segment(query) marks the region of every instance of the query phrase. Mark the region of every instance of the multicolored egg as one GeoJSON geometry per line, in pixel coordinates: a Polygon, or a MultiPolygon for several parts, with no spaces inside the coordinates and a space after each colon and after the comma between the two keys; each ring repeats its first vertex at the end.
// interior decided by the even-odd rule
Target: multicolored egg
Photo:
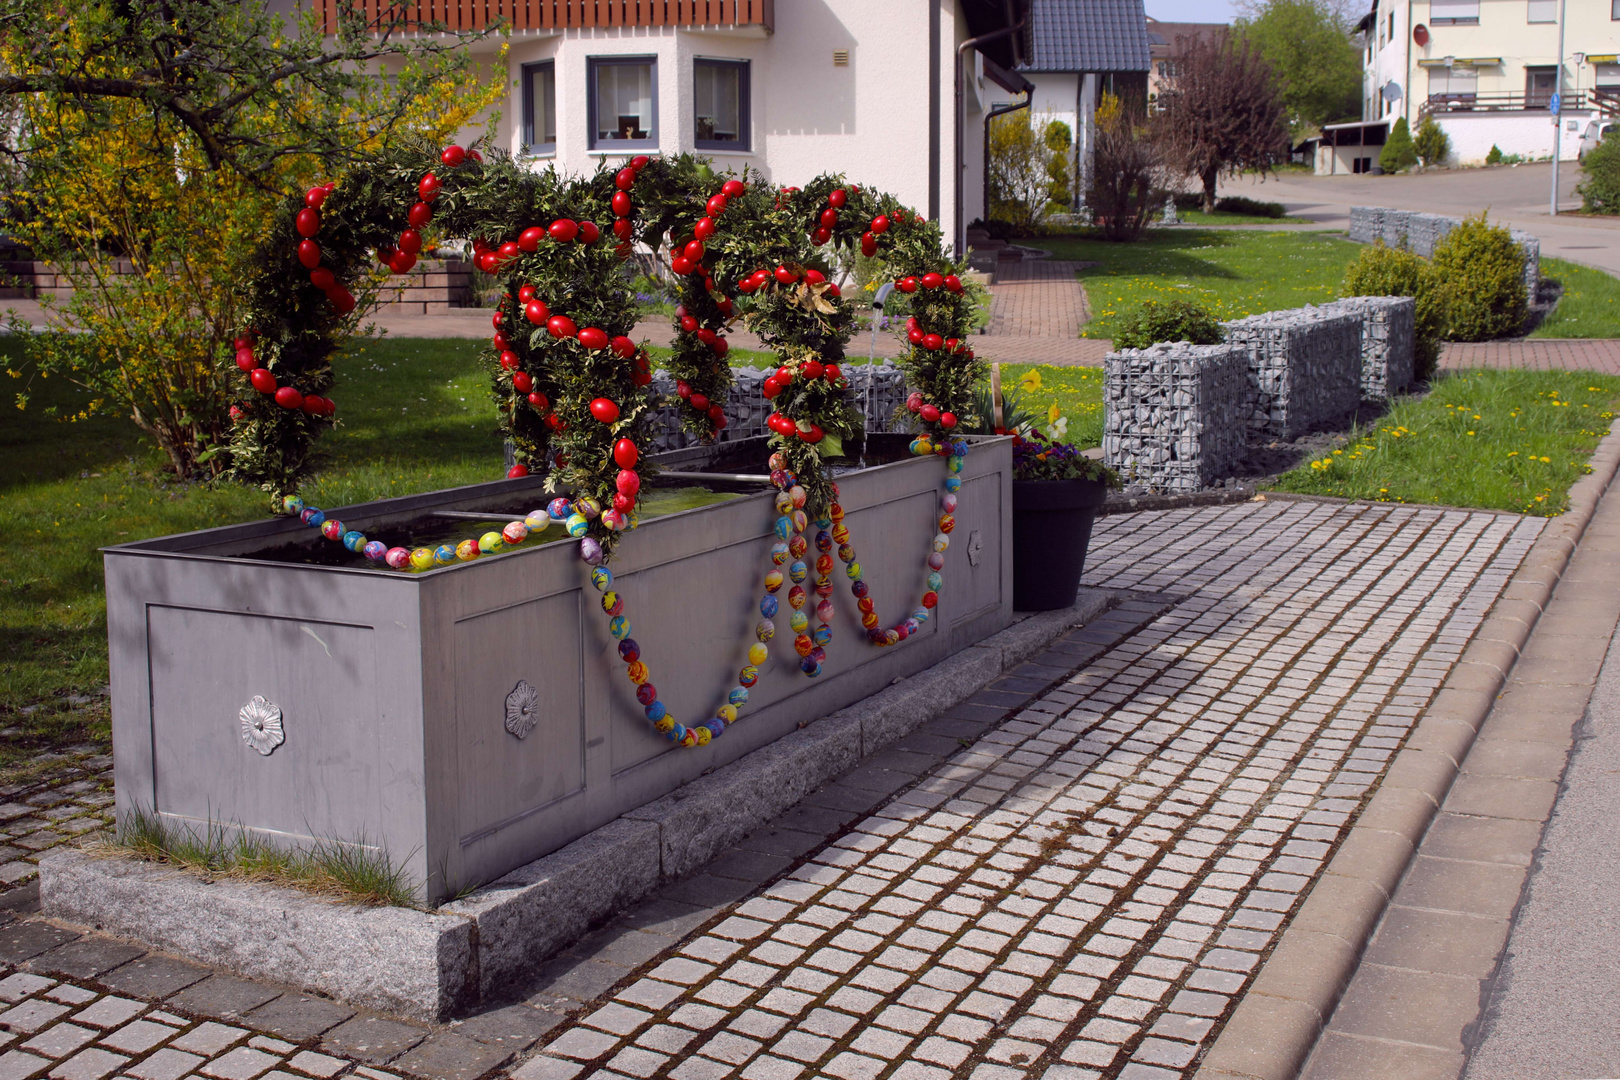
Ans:
{"type": "Polygon", "coordinates": [[[856,553],[852,545],[846,543],[839,546],[839,558],[846,563],[856,560],[856,553]]]}
{"type": "Polygon", "coordinates": [[[750,645],[748,651],[748,658],[750,665],[757,667],[765,662],[768,657],[768,648],[762,643],[757,642],[750,645]]]}
{"type": "Polygon", "coordinates": [[[830,573],[833,567],[833,561],[831,555],[823,554],[816,559],[815,567],[818,574],[824,576],[830,573]]]}
{"type": "Polygon", "coordinates": [[[346,549],[352,552],[360,552],[368,541],[363,533],[353,530],[343,533],[342,542],[346,549]]]}
{"type": "Polygon", "coordinates": [[[662,731],[663,729],[660,725],[674,723],[667,716],[667,710],[662,702],[656,700],[645,706],[644,712],[649,720],[654,722],[655,729],[662,731]]]}
{"type": "Polygon", "coordinates": [[[943,534],[948,534],[954,530],[955,526],[955,519],[953,514],[942,514],[938,522],[939,531],[943,534]]]}
{"type": "Polygon", "coordinates": [[[371,561],[381,561],[385,559],[388,551],[387,546],[380,541],[373,540],[367,542],[362,549],[362,554],[371,561]]]}
{"type": "Polygon", "coordinates": [[[601,518],[604,524],[612,531],[622,531],[629,525],[629,517],[624,513],[616,508],[610,508],[602,513],[601,518]]]}
{"type": "Polygon", "coordinates": [[[639,685],[645,683],[649,676],[648,668],[644,663],[638,660],[630,663],[627,667],[627,677],[634,683],[639,685]]]}
{"type": "Polygon", "coordinates": [[[819,620],[824,623],[830,623],[835,616],[834,605],[828,600],[823,600],[816,606],[816,615],[819,620]]]}
{"type": "Polygon", "coordinates": [[[860,580],[856,580],[851,586],[851,591],[857,598],[864,599],[868,597],[870,589],[868,584],[860,580]]]}
{"type": "Polygon", "coordinates": [[[768,468],[775,472],[786,468],[786,457],[782,452],[776,451],[771,454],[768,460],[768,468]]]}
{"type": "Polygon", "coordinates": [[[590,565],[600,564],[603,556],[603,550],[600,543],[596,538],[587,536],[581,539],[579,550],[581,560],[590,565]]]}
{"type": "Polygon", "coordinates": [[[858,561],[852,561],[847,564],[845,570],[847,577],[852,580],[858,581],[863,573],[861,565],[858,561]]]}
{"type": "Polygon", "coordinates": [[[818,551],[823,552],[830,552],[833,547],[833,538],[829,532],[823,529],[816,534],[815,544],[818,551]]]}
{"type": "Polygon", "coordinates": [[[785,515],[777,518],[773,527],[776,537],[780,540],[786,541],[793,533],[792,524],[789,516],[785,515]]]}
{"type": "Polygon", "coordinates": [[[825,646],[830,643],[832,636],[832,630],[829,626],[821,625],[816,628],[812,633],[812,639],[817,646],[825,646]]]}
{"type": "Polygon", "coordinates": [[[794,535],[789,542],[789,551],[793,558],[801,558],[808,552],[808,543],[802,535],[794,535]]]}
{"type": "Polygon", "coordinates": [[[552,522],[548,512],[542,508],[530,512],[524,519],[524,523],[532,530],[542,530],[549,526],[552,522]]]}
{"type": "Polygon", "coordinates": [[[695,739],[684,726],[677,722],[673,724],[670,730],[666,733],[668,738],[679,745],[688,746],[695,745],[695,739]]]}
{"type": "Polygon", "coordinates": [[[618,650],[621,659],[627,663],[633,662],[639,659],[639,645],[634,639],[629,638],[619,641],[618,650]]]}
{"type": "Polygon", "coordinates": [[[630,621],[625,617],[621,615],[612,618],[609,622],[609,631],[614,638],[622,640],[628,636],[631,630],[630,621]]]}
{"type": "Polygon", "coordinates": [[[796,583],[803,582],[808,574],[808,569],[806,565],[803,561],[795,561],[789,566],[788,575],[791,580],[796,583]]]}
{"type": "MultiPolygon", "coordinates": [[[[659,716],[649,716],[654,722],[654,729],[662,734],[669,734],[675,725],[673,718],[669,717],[665,711],[661,710],[659,716]]],[[[650,713],[654,706],[647,706],[650,713]]]]}
{"type": "Polygon", "coordinates": [[[573,513],[568,516],[565,521],[565,527],[570,537],[584,537],[589,530],[589,520],[581,514],[573,513]]]}
{"type": "Polygon", "coordinates": [[[806,591],[800,586],[796,585],[790,588],[788,595],[788,602],[791,607],[796,610],[801,609],[804,605],[806,601],[806,591]]]}
{"type": "Polygon", "coordinates": [[[937,572],[931,572],[926,579],[927,587],[930,591],[938,591],[942,584],[942,575],[937,572]]]}
{"type": "Polygon", "coordinates": [[[927,559],[928,566],[933,570],[937,571],[942,570],[945,563],[943,554],[936,552],[931,552],[927,559]]]}
{"type": "Polygon", "coordinates": [[[954,513],[958,505],[958,496],[954,494],[947,494],[942,497],[941,503],[942,509],[947,513],[954,513]]]}
{"type": "Polygon", "coordinates": [[[484,554],[494,554],[504,549],[506,545],[501,533],[492,530],[482,535],[478,541],[479,551],[484,554]]]}
{"type": "Polygon", "coordinates": [[[608,567],[596,567],[591,571],[590,579],[594,587],[603,592],[607,591],[613,581],[613,573],[608,567]]]}
{"type": "Polygon", "coordinates": [[[752,687],[757,683],[759,674],[756,666],[746,666],[739,671],[738,681],[740,686],[746,688],[752,687]]]}
{"type": "Polygon", "coordinates": [[[317,508],[307,506],[299,513],[300,521],[313,528],[320,528],[325,520],[324,512],[317,508]]]}
{"type": "Polygon", "coordinates": [[[649,682],[643,682],[637,686],[636,692],[636,696],[639,703],[644,706],[649,705],[658,698],[657,692],[655,686],[649,682]]]}
{"type": "Polygon", "coordinates": [[[933,549],[937,552],[943,552],[947,550],[949,545],[949,539],[943,532],[936,535],[933,541],[933,549]]]}
{"type": "Polygon", "coordinates": [[[959,474],[964,464],[964,458],[957,455],[952,455],[947,458],[947,468],[953,474],[959,474]]]}
{"type": "Polygon", "coordinates": [[[728,703],[736,708],[740,708],[746,705],[749,695],[747,688],[739,686],[732,689],[728,695],[728,703]]]}
{"type": "Polygon", "coordinates": [[[808,656],[810,652],[814,647],[814,643],[808,635],[802,633],[795,637],[794,644],[795,652],[801,657],[808,656]]]}
{"type": "Polygon", "coordinates": [[[764,581],[764,586],[768,593],[775,593],[780,589],[784,581],[784,576],[782,572],[778,570],[771,570],[766,575],[764,581]]]}
{"type": "Polygon", "coordinates": [[[714,737],[712,732],[707,726],[700,726],[690,730],[696,746],[706,746],[714,737]]]}
{"type": "Polygon", "coordinates": [[[958,476],[953,475],[947,477],[944,482],[944,486],[947,492],[955,493],[959,491],[962,485],[962,479],[958,476]]]}
{"type": "Polygon", "coordinates": [[[773,595],[768,593],[761,599],[759,607],[761,615],[767,618],[772,618],[778,613],[778,603],[777,598],[773,595]]]}
{"type": "Polygon", "coordinates": [[[303,510],[304,504],[301,498],[295,495],[289,495],[283,497],[281,504],[283,512],[287,514],[296,516],[303,510]]]}
{"type": "Polygon", "coordinates": [[[320,527],[321,535],[329,540],[340,541],[345,531],[343,523],[339,519],[326,518],[320,527]]]}
{"type": "Polygon", "coordinates": [[[773,621],[767,618],[762,620],[756,625],[755,632],[756,637],[759,642],[768,642],[775,636],[775,627],[773,621]]]}
{"type": "Polygon", "coordinates": [[[521,543],[526,539],[530,531],[529,527],[525,522],[517,521],[511,521],[502,529],[502,536],[508,545],[515,545],[521,543]]]}
{"type": "Polygon", "coordinates": [[[968,445],[965,440],[959,439],[952,443],[952,453],[958,457],[965,457],[968,452],[968,445]]]}
{"type": "Polygon", "coordinates": [[[616,591],[608,591],[601,596],[601,605],[605,613],[611,616],[622,615],[624,610],[624,600],[616,591]]]}
{"type": "Polygon", "coordinates": [[[789,617],[789,626],[797,633],[803,634],[808,627],[809,623],[808,615],[803,610],[794,610],[789,617]]]}
{"type": "Polygon", "coordinates": [[[462,561],[470,561],[477,558],[481,552],[477,541],[469,539],[459,542],[456,547],[456,557],[462,561]]]}
{"type": "Polygon", "coordinates": [[[385,552],[384,560],[389,567],[396,569],[402,569],[409,565],[410,552],[402,547],[392,547],[385,552]]]}
{"type": "Polygon", "coordinates": [[[434,555],[435,563],[439,565],[449,565],[456,561],[457,553],[454,545],[446,543],[438,546],[434,549],[434,555]]]}
{"type": "Polygon", "coordinates": [[[785,492],[778,492],[774,499],[773,504],[776,512],[780,515],[788,515],[794,507],[790,496],[785,492]]]}
{"type": "Polygon", "coordinates": [[[547,507],[547,515],[553,523],[560,523],[566,520],[572,512],[571,502],[567,498],[559,497],[551,500],[547,507]]]}
{"type": "Polygon", "coordinates": [[[791,516],[793,530],[797,533],[802,533],[808,526],[808,519],[806,513],[802,510],[794,510],[791,516]]]}
{"type": "Polygon", "coordinates": [[[735,723],[738,713],[737,708],[733,705],[728,703],[719,707],[715,717],[725,724],[735,723]]]}
{"type": "Polygon", "coordinates": [[[601,514],[601,504],[595,499],[591,497],[585,497],[574,501],[574,511],[588,520],[593,520],[601,514]]]}
{"type": "Polygon", "coordinates": [[[419,571],[431,568],[434,564],[432,548],[420,547],[411,551],[409,558],[411,568],[419,571]]]}

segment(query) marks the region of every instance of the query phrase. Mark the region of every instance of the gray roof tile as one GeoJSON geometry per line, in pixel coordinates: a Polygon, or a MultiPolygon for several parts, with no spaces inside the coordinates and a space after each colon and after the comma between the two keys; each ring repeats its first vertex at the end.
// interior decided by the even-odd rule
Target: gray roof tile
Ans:
{"type": "Polygon", "coordinates": [[[1029,61],[1019,67],[1022,72],[1116,72],[1147,71],[1150,66],[1150,45],[1143,0],[1032,0],[1027,36],[1029,61]]]}

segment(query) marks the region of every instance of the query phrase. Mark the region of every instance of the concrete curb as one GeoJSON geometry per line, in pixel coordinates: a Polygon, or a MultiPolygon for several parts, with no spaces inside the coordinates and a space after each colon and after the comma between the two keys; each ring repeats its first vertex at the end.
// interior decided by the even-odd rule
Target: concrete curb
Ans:
{"type": "Polygon", "coordinates": [[[1069,630],[1094,619],[1118,603],[1113,593],[1086,588],[1073,608],[1029,615],[978,644],[721,768],[436,911],[355,907],[296,890],[250,882],[212,881],[162,865],[61,849],[40,860],[41,909],[48,917],[83,925],[245,975],[300,986],[348,1001],[417,1019],[439,1021],[493,1000],[531,976],[536,966],[663,884],[685,876],[871,754],[977,692],[1069,630]]]}
{"type": "Polygon", "coordinates": [[[1620,469],[1620,420],[1616,420],[1590,460],[1591,472],[1571,486],[1569,511],[1549,523],[1389,769],[1386,776],[1282,936],[1196,1073],[1197,1080],[1292,1080],[1297,1077],[1356,970],[1362,954],[1433,817],[1446,798],[1462,762],[1524,648],[1604,494],[1620,469]]]}

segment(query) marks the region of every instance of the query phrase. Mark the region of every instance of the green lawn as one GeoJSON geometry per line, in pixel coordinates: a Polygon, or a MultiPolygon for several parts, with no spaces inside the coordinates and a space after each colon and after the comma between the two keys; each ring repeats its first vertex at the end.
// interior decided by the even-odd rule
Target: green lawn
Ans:
{"type": "Polygon", "coordinates": [[[1545,258],[1541,265],[1543,276],[1560,281],[1565,289],[1555,311],[1530,335],[1535,338],[1620,338],[1620,280],[1605,272],[1554,258],[1545,258]]]}
{"type": "Polygon", "coordinates": [[[1036,415],[1038,426],[1043,430],[1047,427],[1050,407],[1055,404],[1060,414],[1068,419],[1065,439],[1083,448],[1101,446],[1103,425],[1102,406],[1103,369],[1099,367],[1002,364],[1003,387],[1016,397],[1020,407],[1036,415]],[[1038,372],[1039,386],[1032,390],[1023,389],[1020,384],[1033,371],[1038,372]]]}
{"type": "Polygon", "coordinates": [[[1050,238],[1032,242],[1059,258],[1095,263],[1079,272],[1094,316],[1082,331],[1086,338],[1111,338],[1118,319],[1146,299],[1182,298],[1205,304],[1221,320],[1336,299],[1346,267],[1362,247],[1331,234],[1288,232],[1155,229],[1133,244],[1073,238],[1050,238]]]}
{"type": "Polygon", "coordinates": [[[1197,226],[1202,225],[1218,226],[1222,225],[1311,224],[1308,220],[1285,216],[1281,218],[1218,211],[1207,214],[1201,210],[1177,210],[1178,218],[1182,224],[1197,226]]]}
{"type": "Polygon", "coordinates": [[[1392,502],[1465,506],[1551,516],[1565,511],[1569,486],[1589,469],[1586,462],[1613,419],[1620,396],[1620,378],[1577,372],[1495,370],[1463,372],[1441,376],[1427,396],[1401,399],[1374,427],[1357,433],[1337,449],[1280,477],[1276,490],[1392,502]]]}

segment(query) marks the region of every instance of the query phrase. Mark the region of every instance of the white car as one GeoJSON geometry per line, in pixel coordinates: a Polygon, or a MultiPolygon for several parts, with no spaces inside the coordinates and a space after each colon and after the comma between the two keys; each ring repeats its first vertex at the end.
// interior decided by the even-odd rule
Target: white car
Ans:
{"type": "Polygon", "coordinates": [[[1578,158],[1582,159],[1598,146],[1600,142],[1614,130],[1618,122],[1613,120],[1593,120],[1588,123],[1582,137],[1578,152],[1578,158]]]}

